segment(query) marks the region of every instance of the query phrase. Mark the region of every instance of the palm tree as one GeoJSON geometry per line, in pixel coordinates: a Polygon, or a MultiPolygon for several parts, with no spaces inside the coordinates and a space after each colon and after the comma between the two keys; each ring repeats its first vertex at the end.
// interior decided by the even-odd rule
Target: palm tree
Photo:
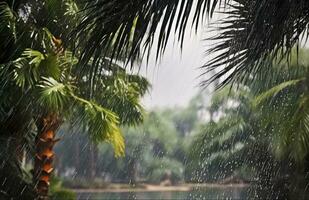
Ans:
{"type": "Polygon", "coordinates": [[[261,188],[264,189],[275,189],[271,187],[279,186],[277,195],[287,195],[284,184],[290,187],[294,186],[300,190],[302,187],[300,181],[305,181],[303,177],[307,172],[308,140],[308,60],[306,57],[308,50],[299,50],[293,49],[290,63],[286,63],[284,59],[278,64],[275,62],[268,63],[273,78],[265,82],[265,77],[264,73],[258,73],[253,83],[246,85],[240,84],[237,92],[232,88],[226,87],[222,90],[217,92],[212,99],[211,110],[216,110],[220,117],[217,121],[207,123],[196,140],[193,144],[192,149],[193,167],[199,166],[195,163],[201,163],[203,167],[197,171],[206,174],[206,178],[217,178],[223,175],[235,173],[234,171],[244,166],[249,166],[257,171],[261,188]],[[236,102],[236,107],[228,108],[229,103],[236,102]],[[294,181],[299,182],[298,186],[295,185],[294,181]]]}
{"type": "MultiPolygon", "coordinates": [[[[94,91],[93,96],[88,96],[89,90],[87,87],[89,79],[85,79],[80,81],[75,81],[74,71],[74,59],[70,52],[49,52],[45,53],[29,49],[24,52],[22,57],[17,60],[13,66],[13,74],[5,76],[7,81],[14,80],[22,93],[27,92],[26,102],[30,103],[32,116],[28,116],[33,119],[38,131],[35,142],[36,152],[33,175],[34,182],[38,191],[39,195],[44,196],[48,195],[48,188],[50,175],[53,170],[52,162],[54,157],[53,148],[54,144],[59,140],[56,137],[56,131],[64,120],[73,119],[77,123],[82,124],[95,142],[105,141],[109,141],[115,146],[115,156],[121,156],[124,152],[124,143],[123,138],[118,127],[120,123],[128,124],[137,123],[142,120],[142,114],[143,110],[139,102],[140,97],[145,93],[148,87],[148,83],[145,79],[132,75],[127,75],[118,66],[116,71],[108,70],[102,73],[94,91]],[[25,74],[31,72],[32,76],[25,74]]],[[[45,29],[46,34],[50,41],[51,48],[54,44],[54,37],[45,29]]]]}
{"type": "MultiPolygon", "coordinates": [[[[143,110],[138,99],[146,92],[149,85],[145,79],[138,76],[129,75],[116,64],[107,67],[107,58],[103,58],[100,64],[106,67],[99,74],[95,84],[90,84],[93,80],[86,77],[79,79],[74,78],[80,71],[76,69],[76,60],[72,54],[63,48],[62,41],[51,33],[44,25],[51,28],[60,36],[64,37],[60,27],[52,22],[59,20],[59,13],[54,13],[62,9],[49,9],[49,7],[64,5],[49,1],[45,3],[32,1],[21,6],[13,7],[21,13],[14,12],[11,4],[1,2],[1,10],[0,14],[1,24],[0,30],[3,35],[3,48],[8,49],[1,57],[0,73],[1,77],[1,93],[4,98],[1,101],[1,126],[3,132],[8,131],[7,138],[14,137],[13,144],[9,143],[10,147],[17,148],[12,152],[17,153],[11,159],[20,157],[19,147],[24,146],[20,140],[32,131],[37,131],[34,147],[35,155],[33,178],[36,190],[41,198],[47,198],[50,175],[53,170],[52,162],[54,157],[53,147],[58,140],[56,136],[56,131],[63,121],[73,119],[84,127],[95,142],[109,141],[115,146],[115,156],[121,156],[124,152],[124,142],[118,126],[121,123],[131,124],[141,122],[143,110]],[[38,6],[37,11],[30,11],[25,8],[29,6],[38,6]],[[88,85],[97,86],[93,91],[89,89],[88,85]],[[41,12],[47,11],[47,14],[44,18],[41,12]]],[[[8,162],[20,167],[17,158],[15,162],[8,162]]],[[[68,23],[63,23],[64,29],[68,29],[68,23]]],[[[11,160],[4,158],[5,162],[11,160]]],[[[75,5],[74,3],[66,6],[75,5]]]]}
{"type": "Polygon", "coordinates": [[[211,100],[211,104],[208,109],[209,111],[214,113],[217,118],[211,119],[201,127],[199,132],[192,144],[190,155],[191,162],[188,167],[192,172],[192,178],[196,181],[211,181],[223,179],[233,175],[233,173],[241,168],[253,159],[252,156],[257,149],[253,147],[260,134],[258,127],[258,122],[256,119],[256,115],[253,110],[252,102],[253,96],[247,88],[243,87],[237,91],[228,89],[230,87],[226,87],[214,94],[211,100]]]}

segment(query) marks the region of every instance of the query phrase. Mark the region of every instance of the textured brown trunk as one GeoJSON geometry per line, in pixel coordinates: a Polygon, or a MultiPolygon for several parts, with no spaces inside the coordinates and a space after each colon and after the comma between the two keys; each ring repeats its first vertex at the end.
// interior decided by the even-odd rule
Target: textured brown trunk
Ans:
{"type": "Polygon", "coordinates": [[[39,199],[44,200],[48,199],[48,194],[50,182],[51,174],[53,171],[53,162],[55,153],[53,152],[53,148],[55,144],[59,139],[55,139],[56,131],[60,125],[60,121],[58,115],[53,113],[49,113],[39,119],[38,124],[38,133],[36,139],[36,153],[34,163],[33,177],[33,181],[35,185],[35,189],[36,189],[39,196],[39,199]]]}

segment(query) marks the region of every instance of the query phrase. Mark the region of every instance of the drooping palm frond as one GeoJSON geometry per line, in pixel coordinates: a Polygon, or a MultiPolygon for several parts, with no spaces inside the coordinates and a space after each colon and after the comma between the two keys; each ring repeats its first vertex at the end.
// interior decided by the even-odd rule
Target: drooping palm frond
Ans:
{"type": "Polygon", "coordinates": [[[261,111],[264,117],[262,121],[262,127],[270,127],[270,133],[272,134],[273,142],[273,150],[278,157],[281,158],[288,155],[291,158],[300,163],[309,152],[309,132],[307,124],[309,99],[308,96],[308,79],[309,71],[307,55],[305,50],[300,50],[297,58],[296,55],[296,51],[292,52],[290,63],[282,62],[278,64],[270,65],[272,71],[272,75],[275,77],[273,81],[262,83],[268,85],[268,89],[264,88],[264,92],[259,92],[254,102],[255,106],[261,111]]]}
{"type": "MultiPolygon", "coordinates": [[[[143,107],[141,103],[141,99],[149,89],[150,85],[146,78],[126,71],[121,65],[114,63],[110,64],[110,61],[107,59],[101,59],[101,69],[100,74],[97,74],[95,80],[88,78],[79,79],[78,83],[80,90],[80,96],[86,99],[90,99],[94,100],[101,105],[106,108],[116,113],[119,117],[120,123],[123,124],[130,125],[128,124],[134,125],[141,122],[143,118],[144,111],[143,107]],[[94,89],[89,90],[89,86],[94,89]]],[[[79,69],[77,67],[77,73],[75,70],[73,74],[78,74],[79,69]]]]}
{"type": "Polygon", "coordinates": [[[16,18],[13,11],[10,9],[9,5],[5,2],[0,2],[0,53],[0,63],[2,64],[8,62],[11,58],[11,54],[15,51],[12,47],[16,40],[16,26],[15,28],[16,18]]]}
{"type": "Polygon", "coordinates": [[[216,179],[220,178],[220,176],[230,176],[235,170],[240,169],[243,165],[243,163],[249,162],[250,158],[248,149],[253,150],[252,144],[254,144],[255,137],[250,126],[251,125],[247,119],[240,115],[231,115],[222,118],[217,122],[210,122],[203,128],[193,144],[195,144],[191,147],[190,158],[195,165],[192,166],[198,176],[207,176],[216,179]]]}
{"type": "Polygon", "coordinates": [[[253,0],[235,0],[230,3],[229,7],[224,14],[226,14],[226,18],[218,22],[219,26],[218,31],[221,33],[211,39],[219,42],[207,52],[211,53],[218,52],[218,55],[204,65],[206,72],[214,70],[216,73],[211,79],[203,82],[204,86],[217,79],[223,78],[221,86],[225,85],[230,82],[245,82],[251,80],[259,71],[263,71],[268,76],[269,63],[277,58],[277,62],[284,58],[288,59],[293,47],[299,44],[303,36],[308,37],[307,29],[309,22],[309,2],[304,0],[299,1],[277,0],[266,1],[253,0]]]}
{"type": "Polygon", "coordinates": [[[121,124],[134,125],[138,123],[142,122],[144,114],[144,109],[140,102],[141,98],[145,94],[149,87],[149,82],[144,78],[140,76],[127,74],[124,72],[120,72],[107,77],[102,83],[103,84],[100,88],[99,86],[97,90],[102,92],[97,92],[96,99],[104,106],[111,109],[111,110],[119,115],[121,124]]]}
{"type": "Polygon", "coordinates": [[[116,157],[123,156],[125,151],[124,149],[125,147],[124,139],[121,133],[119,126],[119,119],[117,115],[111,111],[106,109],[94,102],[83,99],[72,94],[74,99],[77,101],[77,106],[81,106],[77,110],[76,108],[75,113],[76,121],[83,127],[84,127],[87,132],[92,140],[97,143],[105,141],[109,142],[113,145],[115,154],[116,157]]]}
{"type": "Polygon", "coordinates": [[[286,98],[286,97],[278,103],[284,104],[281,109],[276,111],[271,115],[272,117],[268,122],[268,127],[271,123],[271,128],[277,131],[273,133],[273,150],[276,156],[281,159],[285,157],[289,157],[297,162],[297,164],[302,164],[302,162],[309,151],[309,145],[308,147],[309,140],[308,117],[308,106],[309,104],[308,97],[301,98],[302,104],[294,98],[286,98]]]}
{"type": "MultiPolygon", "coordinates": [[[[140,50],[142,50],[142,55],[150,49],[153,45],[155,34],[158,30],[159,36],[158,38],[157,59],[164,51],[171,34],[176,33],[182,47],[186,27],[192,13],[193,23],[197,29],[200,20],[213,13],[216,6],[222,2],[219,0],[196,0],[138,0],[127,2],[128,1],[116,0],[111,1],[105,0],[88,1],[82,12],[82,21],[72,33],[73,38],[84,38],[80,40],[76,47],[82,47],[80,59],[82,64],[84,64],[84,70],[88,70],[86,65],[91,58],[93,58],[92,64],[94,68],[93,72],[99,71],[99,59],[106,56],[110,52],[112,52],[109,57],[113,60],[124,54],[128,55],[129,60],[134,61],[140,57],[140,50]]],[[[92,75],[98,74],[94,73],[92,75]]]]}
{"type": "Polygon", "coordinates": [[[94,102],[83,99],[75,95],[72,86],[61,83],[52,78],[43,78],[43,79],[38,86],[41,88],[40,95],[38,99],[39,105],[45,110],[59,112],[63,118],[68,117],[73,119],[72,121],[79,122],[75,124],[77,124],[85,129],[87,133],[94,142],[101,142],[105,141],[109,142],[114,146],[115,152],[115,156],[122,156],[124,153],[124,140],[119,127],[119,120],[117,115],[111,111],[94,102]]]}
{"type": "Polygon", "coordinates": [[[300,83],[300,82],[305,80],[304,78],[302,79],[290,80],[282,83],[273,87],[256,97],[255,102],[256,105],[262,104],[262,102],[266,100],[276,96],[277,94],[285,89],[289,88],[287,87],[292,87],[300,83]]]}

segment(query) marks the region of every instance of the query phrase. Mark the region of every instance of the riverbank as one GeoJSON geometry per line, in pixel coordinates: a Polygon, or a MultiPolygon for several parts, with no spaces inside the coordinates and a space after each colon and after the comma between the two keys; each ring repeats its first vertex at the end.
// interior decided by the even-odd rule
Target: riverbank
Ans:
{"type": "Polygon", "coordinates": [[[106,188],[86,189],[80,189],[76,188],[72,189],[74,192],[79,193],[96,193],[107,192],[111,193],[115,192],[119,193],[124,192],[170,192],[185,191],[189,191],[201,189],[212,188],[229,188],[227,187],[234,188],[242,188],[247,187],[250,185],[248,184],[212,184],[206,183],[200,184],[196,184],[186,183],[188,184],[183,184],[171,186],[156,185],[148,184],[138,184],[134,186],[127,184],[109,184],[106,188]]]}

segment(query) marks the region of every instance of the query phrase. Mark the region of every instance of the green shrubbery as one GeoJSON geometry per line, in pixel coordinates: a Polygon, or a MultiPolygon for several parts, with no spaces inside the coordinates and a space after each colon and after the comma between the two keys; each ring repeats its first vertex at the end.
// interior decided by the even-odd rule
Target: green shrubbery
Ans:
{"type": "Polygon", "coordinates": [[[50,190],[50,194],[51,200],[76,200],[77,198],[75,192],[72,191],[63,187],[62,181],[57,177],[53,176],[51,182],[50,190]]]}
{"type": "Polygon", "coordinates": [[[178,183],[184,180],[184,168],[183,164],[176,160],[168,158],[164,158],[160,159],[154,159],[149,165],[146,170],[147,180],[152,183],[160,183],[160,182],[168,179],[174,184],[178,183]]]}
{"type": "Polygon", "coordinates": [[[72,179],[74,180],[70,179],[64,179],[63,182],[63,186],[67,187],[68,188],[76,188],[80,189],[89,188],[101,188],[99,189],[107,188],[108,184],[109,183],[106,183],[101,179],[96,178],[90,181],[88,180],[90,179],[77,178],[72,179]]]}
{"type": "Polygon", "coordinates": [[[51,196],[51,200],[76,200],[77,198],[76,194],[70,190],[66,189],[62,189],[54,191],[52,195],[51,196]]]}

